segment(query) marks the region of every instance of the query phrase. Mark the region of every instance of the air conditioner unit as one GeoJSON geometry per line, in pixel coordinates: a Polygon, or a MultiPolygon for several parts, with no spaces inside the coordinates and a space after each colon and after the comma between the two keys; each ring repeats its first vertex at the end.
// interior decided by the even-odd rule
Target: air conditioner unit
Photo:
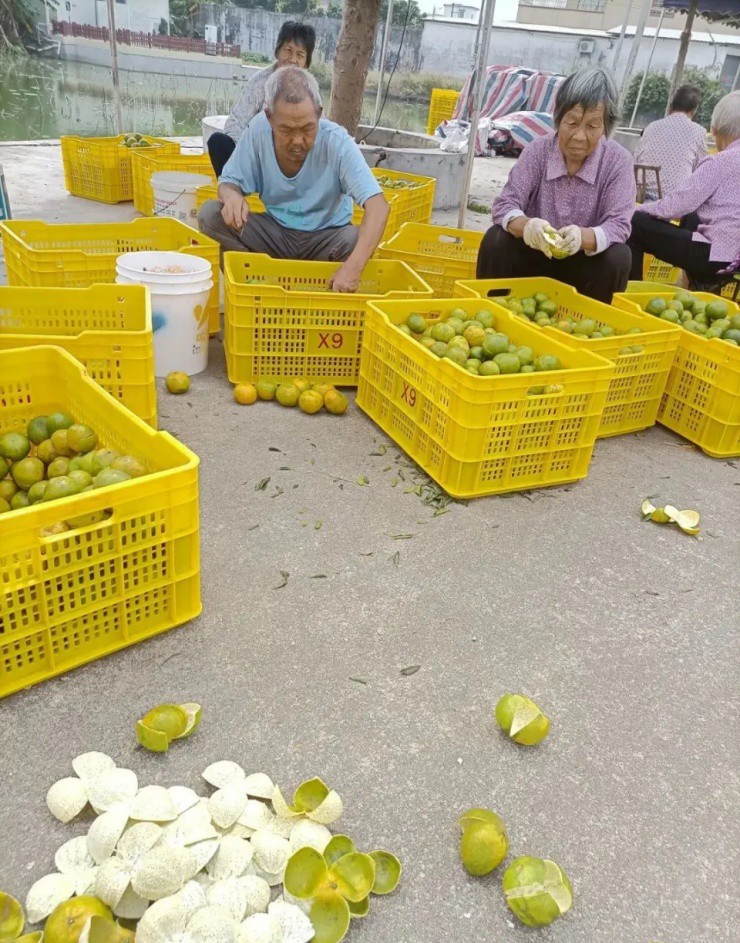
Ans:
{"type": "Polygon", "coordinates": [[[594,40],[586,40],[584,39],[579,42],[579,51],[578,49],[580,55],[590,55],[594,53],[595,44],[594,40]]]}

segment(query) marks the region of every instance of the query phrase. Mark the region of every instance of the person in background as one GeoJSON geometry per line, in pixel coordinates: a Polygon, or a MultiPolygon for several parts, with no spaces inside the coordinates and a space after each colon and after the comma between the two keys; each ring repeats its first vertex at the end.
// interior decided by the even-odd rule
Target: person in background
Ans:
{"type": "Polygon", "coordinates": [[[689,278],[690,286],[715,285],[721,272],[731,266],[740,252],[740,90],[724,95],[717,104],[712,115],[711,125],[718,151],[717,155],[706,158],[684,184],[661,200],[643,204],[634,215],[629,243],[632,253],[632,279],[641,279],[644,253],[649,253],[661,260],[684,270],[689,278]],[[686,217],[696,213],[697,227],[683,223],[679,226],[673,225],[670,220],[686,217]]]}
{"type": "Polygon", "coordinates": [[[322,102],[316,78],[301,68],[288,66],[277,70],[265,84],[265,109],[251,121],[219,178],[218,199],[205,202],[199,211],[200,230],[220,243],[223,251],[245,251],[263,253],[279,259],[338,261],[344,263],[334,272],[329,287],[338,292],[356,292],[364,269],[381,240],[390,208],[358,145],[343,127],[322,118],[322,102]],[[258,193],[267,210],[263,213],[250,213],[243,194],[258,193]],[[353,201],[365,209],[360,227],[351,225],[353,201]]]}
{"type": "Polygon", "coordinates": [[[481,242],[477,263],[477,279],[545,276],[570,284],[583,294],[610,304],[614,292],[625,290],[632,257],[626,245],[635,204],[636,190],[632,158],[628,151],[609,138],[618,117],[618,93],[612,77],[602,69],[592,69],[569,76],[557,91],[554,115],[555,133],[529,142],[512,168],[508,180],[492,207],[493,224],[481,242]],[[553,258],[552,228],[559,232],[558,247],[567,257],[553,258]]]}
{"type": "Polygon", "coordinates": [[[225,123],[224,132],[216,132],[209,137],[207,144],[209,154],[216,176],[220,176],[223,168],[233,152],[241,135],[254,116],[264,109],[265,85],[270,76],[280,67],[291,65],[309,69],[316,40],[314,27],[293,21],[287,21],[280,27],[275,50],[276,63],[257,72],[246,84],[225,123]]]}
{"type": "MultiPolygon", "coordinates": [[[[679,88],[672,99],[668,116],[653,122],[647,126],[637,144],[634,155],[635,163],[659,167],[662,195],[667,195],[680,187],[691,175],[707,154],[706,130],[692,120],[701,102],[701,91],[697,86],[685,85],[679,88]]],[[[658,199],[659,195],[655,186],[648,185],[645,200],[658,199]]]]}

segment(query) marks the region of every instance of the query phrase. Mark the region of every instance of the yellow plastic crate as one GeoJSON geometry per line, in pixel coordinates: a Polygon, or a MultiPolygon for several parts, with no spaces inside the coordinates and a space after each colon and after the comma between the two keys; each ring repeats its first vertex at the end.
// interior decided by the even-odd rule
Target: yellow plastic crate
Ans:
{"type": "MultiPolygon", "coordinates": [[[[86,138],[75,136],[62,136],[60,140],[66,188],[71,194],[85,198],[112,204],[133,200],[133,182],[131,164],[131,154],[139,150],[125,147],[122,143],[127,135],[86,138]]],[[[151,152],[159,154],[179,154],[181,145],[164,139],[141,135],[151,146],[151,152]]]]}
{"type": "Polygon", "coordinates": [[[368,306],[356,403],[437,482],[454,497],[472,497],[567,483],[586,476],[615,365],[587,350],[575,350],[523,323],[489,301],[462,299],[369,302],[368,306]],[[565,369],[534,374],[476,377],[445,359],[440,359],[397,328],[412,313],[424,314],[430,321],[460,307],[474,313],[485,307],[495,313],[495,326],[518,343],[530,345],[537,353],[551,352],[559,357],[565,369]],[[535,390],[553,383],[559,391],[537,395],[535,390]]]}
{"type": "Polygon", "coordinates": [[[645,254],[643,266],[643,279],[650,282],[664,283],[670,285],[679,283],[682,276],[682,270],[673,266],[669,263],[664,262],[649,254],[645,254]]]}
{"type": "MultiPolygon", "coordinates": [[[[708,339],[680,328],[679,342],[657,418],[658,422],[674,431],[699,447],[710,457],[727,458],[740,456],[740,349],[719,339],[708,339]]],[[[669,301],[675,292],[668,291],[643,294],[615,294],[614,303],[628,311],[642,310],[651,298],[662,297],[669,301]]],[[[719,300],[717,296],[707,293],[692,293],[703,301],[719,300]]],[[[740,312],[740,306],[724,297],[734,315],[740,312]]]]}
{"type": "Polygon", "coordinates": [[[143,148],[132,152],[133,201],[136,209],[145,216],[152,216],[154,212],[154,198],[151,183],[152,174],[162,171],[176,171],[208,175],[215,185],[217,179],[208,154],[154,154],[143,148]]]}
{"type": "MultiPolygon", "coordinates": [[[[198,211],[205,202],[218,199],[217,193],[218,189],[218,185],[215,184],[207,186],[203,186],[196,189],[196,206],[198,211]]],[[[261,213],[265,212],[265,206],[257,194],[251,194],[244,197],[251,212],[261,213]]]]}
{"type": "Polygon", "coordinates": [[[0,350],[50,345],[62,347],[87,368],[89,376],[113,397],[153,427],[157,428],[156,391],[154,376],[154,355],[149,292],[141,285],[96,285],[84,289],[70,288],[0,287],[0,350]]]}
{"type": "Polygon", "coordinates": [[[328,282],[341,263],[274,260],[265,255],[231,252],[224,255],[225,294],[226,298],[224,343],[229,380],[234,383],[268,379],[274,382],[301,376],[312,382],[324,381],[347,386],[357,386],[364,319],[368,300],[380,297],[430,297],[431,289],[403,263],[371,260],[366,267],[357,293],[337,293],[330,290],[328,282]]]}
{"type": "Polygon", "coordinates": [[[535,328],[575,349],[589,350],[613,362],[615,366],[598,435],[602,438],[641,430],[654,424],[679,340],[681,328],[643,313],[630,313],[579,294],[573,287],[549,278],[527,278],[458,282],[459,291],[495,301],[511,294],[517,297],[529,297],[538,292],[544,293],[558,305],[558,314],[578,319],[591,318],[601,325],[608,325],[624,334],[604,338],[582,339],[551,327],[535,328]],[[621,353],[626,346],[642,346],[641,352],[621,353]],[[626,333],[633,327],[640,327],[640,335],[626,333]]]}
{"type": "Polygon", "coordinates": [[[118,485],[0,515],[0,696],[4,696],[181,624],[200,614],[200,601],[197,456],[165,432],[156,432],[101,390],[70,355],[54,346],[0,351],[0,432],[23,430],[33,416],[63,410],[98,430],[103,444],[139,459],[151,474],[118,485]],[[49,537],[40,537],[39,529],[61,521],[102,510],[113,512],[106,520],[49,537]]]}
{"type": "Polygon", "coordinates": [[[426,133],[429,135],[433,135],[436,129],[443,121],[451,119],[458,102],[460,94],[458,91],[435,88],[431,91],[426,133]]]}
{"type": "Polygon", "coordinates": [[[405,262],[430,285],[436,297],[452,297],[455,292],[455,284],[458,280],[475,278],[478,252],[484,233],[431,225],[407,223],[389,240],[380,244],[377,254],[379,258],[393,259],[405,262]]]}
{"type": "MultiPolygon", "coordinates": [[[[432,215],[436,185],[434,178],[380,168],[372,168],[372,172],[376,179],[388,178],[393,181],[402,181],[412,184],[412,188],[396,189],[381,185],[382,190],[391,207],[383,238],[388,239],[400,230],[404,223],[429,223],[432,215]]],[[[365,212],[360,206],[355,206],[352,218],[353,225],[360,225],[365,212]]]]}
{"type": "Polygon", "coordinates": [[[125,223],[50,224],[37,220],[10,220],[0,223],[9,285],[73,287],[87,287],[97,283],[116,282],[115,260],[120,254],[133,251],[152,250],[178,251],[200,257],[211,263],[214,283],[207,306],[211,334],[219,330],[219,246],[217,242],[175,219],[174,218],[138,219],[125,223]]]}

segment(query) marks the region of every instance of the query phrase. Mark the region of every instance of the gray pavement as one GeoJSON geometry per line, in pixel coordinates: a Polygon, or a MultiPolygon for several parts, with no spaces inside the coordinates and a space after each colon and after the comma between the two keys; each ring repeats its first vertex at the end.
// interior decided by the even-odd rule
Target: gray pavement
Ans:
{"type": "MultiPolygon", "coordinates": [[[[219,339],[212,340],[210,367],[181,398],[159,391],[160,423],[200,454],[203,615],[193,623],[0,702],[3,798],[0,807],[0,888],[23,897],[33,880],[52,870],[55,847],[86,829],[86,822],[63,826],[50,818],[43,799],[50,783],[71,773],[70,760],[81,751],[102,749],[138,772],[142,783],[199,785],[199,774],[209,762],[226,757],[271,774],[287,791],[312,774],[321,776],[342,794],[347,811],[339,824],[362,848],[387,847],[405,863],[402,884],[394,896],[374,901],[369,918],[352,926],[349,938],[362,943],[514,943],[534,938],[553,943],[723,943],[736,940],[737,813],[737,556],[738,463],[711,460],[663,428],[598,442],[589,478],[569,487],[454,504],[437,518],[414,494],[390,485],[402,456],[354,404],[344,417],[309,416],[268,403],[239,408],[232,400],[219,339]],[[498,810],[508,827],[512,853],[553,857],[571,877],[576,895],[572,912],[545,931],[526,930],[509,915],[500,892],[500,870],[482,880],[468,877],[459,863],[456,816],[474,804],[498,810]],[[133,722],[155,703],[200,700],[205,716],[197,734],[162,757],[136,748],[133,722]],[[509,690],[533,696],[552,719],[551,736],[536,749],[518,748],[499,735],[491,713],[498,698],[509,690]],[[640,520],[639,505],[646,495],[703,513],[703,541],[640,520]]],[[[87,218],[111,210],[60,196],[56,174],[46,192],[10,187],[15,206],[68,218],[84,205],[87,218]]],[[[6,175],[19,172],[0,148],[6,175]]]]}

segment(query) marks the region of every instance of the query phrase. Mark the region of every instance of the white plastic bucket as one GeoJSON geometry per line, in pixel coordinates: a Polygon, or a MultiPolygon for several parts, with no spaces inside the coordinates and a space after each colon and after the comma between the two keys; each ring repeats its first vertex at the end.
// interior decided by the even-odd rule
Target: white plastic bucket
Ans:
{"type": "Polygon", "coordinates": [[[211,264],[199,258],[174,252],[131,252],[121,256],[116,261],[117,284],[141,284],[149,287],[151,296],[156,377],[164,377],[172,371],[181,371],[192,376],[206,369],[208,361],[209,319],[206,307],[213,284],[211,264]]]}
{"type": "Polygon", "coordinates": [[[151,183],[154,201],[154,216],[170,216],[197,229],[196,191],[198,187],[211,185],[211,177],[201,174],[172,171],[163,171],[152,174],[151,183]]]}

